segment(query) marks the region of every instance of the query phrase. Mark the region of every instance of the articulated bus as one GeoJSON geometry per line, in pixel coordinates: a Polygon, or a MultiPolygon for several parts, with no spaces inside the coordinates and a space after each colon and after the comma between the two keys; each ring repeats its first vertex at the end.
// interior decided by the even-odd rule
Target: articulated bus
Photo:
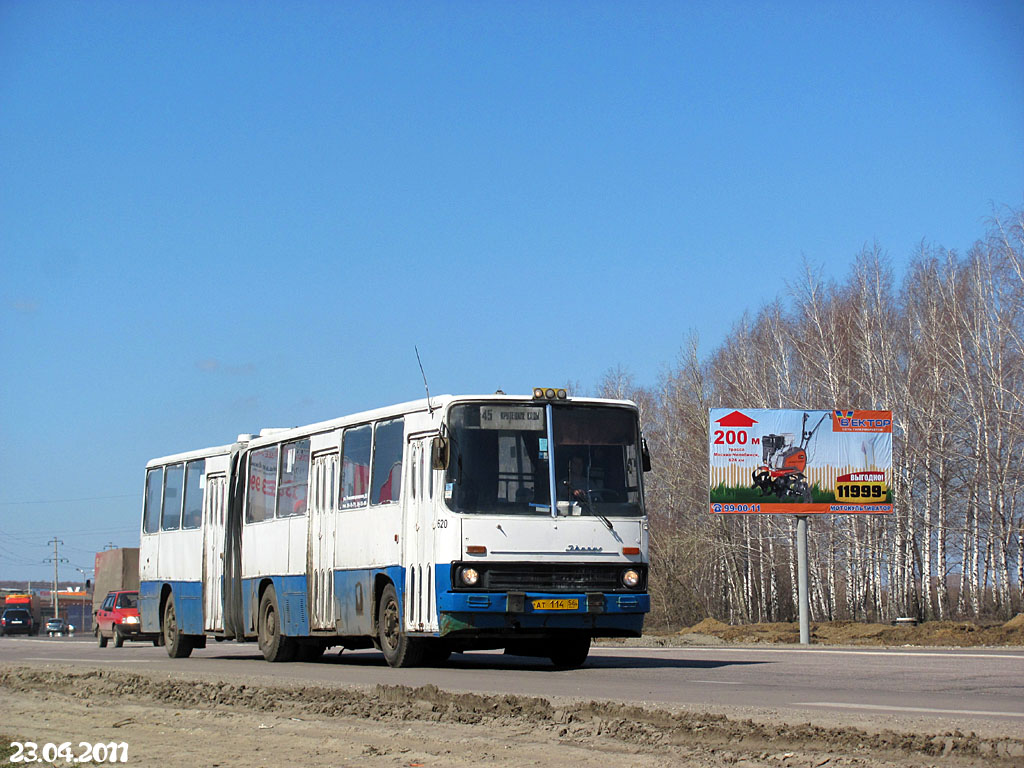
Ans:
{"type": "Polygon", "coordinates": [[[157,634],[171,657],[184,657],[213,639],[257,642],[267,661],[315,660],[328,648],[378,648],[392,667],[441,662],[453,652],[504,648],[507,653],[549,658],[557,668],[583,665],[593,637],[639,637],[650,601],[647,589],[648,527],[643,498],[643,472],[650,467],[635,404],[628,401],[568,397],[564,390],[538,389],[531,396],[441,396],[302,427],[240,436],[234,444],[155,459],[147,463],[140,546],[140,607],[143,631],[157,634]]]}

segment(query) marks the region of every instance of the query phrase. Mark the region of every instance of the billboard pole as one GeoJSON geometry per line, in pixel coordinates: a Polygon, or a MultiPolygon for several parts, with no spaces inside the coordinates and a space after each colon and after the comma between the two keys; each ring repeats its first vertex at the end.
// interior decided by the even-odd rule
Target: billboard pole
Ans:
{"type": "Polygon", "coordinates": [[[796,516],[797,524],[798,589],[799,617],[800,643],[808,646],[810,642],[809,633],[809,606],[808,573],[807,540],[808,522],[807,516],[796,516]]]}

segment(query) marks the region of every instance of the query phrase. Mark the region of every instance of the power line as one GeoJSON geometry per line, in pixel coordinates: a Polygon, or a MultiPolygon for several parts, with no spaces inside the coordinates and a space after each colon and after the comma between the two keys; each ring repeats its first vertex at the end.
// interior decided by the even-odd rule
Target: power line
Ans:
{"type": "Polygon", "coordinates": [[[36,565],[38,561],[30,560],[11,552],[7,550],[0,550],[0,558],[18,566],[29,566],[36,565]]]}
{"type": "Polygon", "coordinates": [[[8,534],[0,530],[0,535],[12,541],[17,543],[21,546],[38,548],[41,547],[46,547],[46,545],[41,543],[34,543],[35,536],[16,536],[8,534]]]}

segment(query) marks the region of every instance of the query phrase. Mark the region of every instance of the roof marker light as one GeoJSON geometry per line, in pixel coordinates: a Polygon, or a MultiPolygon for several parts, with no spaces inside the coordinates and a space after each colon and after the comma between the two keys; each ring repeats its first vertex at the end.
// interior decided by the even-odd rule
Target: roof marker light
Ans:
{"type": "Polygon", "coordinates": [[[567,390],[563,388],[551,388],[535,387],[533,390],[533,399],[538,400],[565,400],[569,397],[567,390]]]}

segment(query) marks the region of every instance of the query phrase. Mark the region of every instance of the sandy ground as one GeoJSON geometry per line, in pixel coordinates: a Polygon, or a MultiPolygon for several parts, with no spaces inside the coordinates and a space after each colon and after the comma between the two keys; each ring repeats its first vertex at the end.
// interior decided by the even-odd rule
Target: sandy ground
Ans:
{"type": "Polygon", "coordinates": [[[542,698],[448,693],[432,687],[379,686],[374,690],[194,681],[108,670],[74,671],[69,668],[0,666],[0,764],[8,764],[3,748],[12,741],[71,742],[77,752],[79,742],[128,742],[129,766],[273,767],[278,766],[474,766],[487,764],[565,768],[569,765],[773,768],[843,766],[890,768],[1024,765],[1024,739],[983,740],[971,734],[870,734],[854,729],[758,723],[715,715],[596,703],[552,702],[542,698]]]}

